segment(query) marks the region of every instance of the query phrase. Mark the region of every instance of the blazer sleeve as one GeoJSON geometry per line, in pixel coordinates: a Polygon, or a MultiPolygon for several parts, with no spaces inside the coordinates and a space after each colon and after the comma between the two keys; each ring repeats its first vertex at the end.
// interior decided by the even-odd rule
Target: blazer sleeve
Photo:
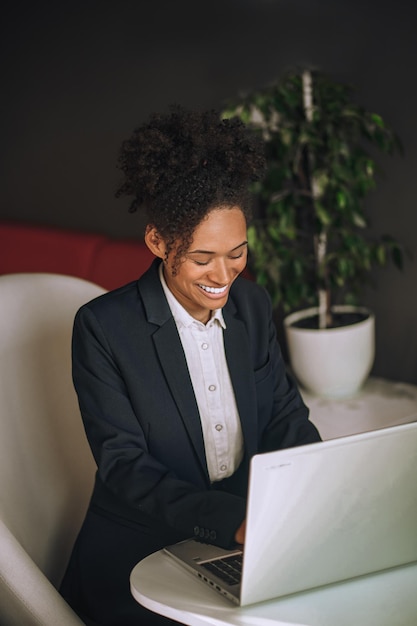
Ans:
{"type": "MultiPolygon", "coordinates": [[[[161,453],[157,459],[149,448],[149,437],[143,426],[146,422],[134,410],[131,400],[131,391],[121,370],[120,359],[114,355],[114,343],[110,342],[95,314],[87,305],[78,312],[74,323],[72,347],[73,379],[88,440],[98,467],[98,475],[101,482],[137,521],[141,514],[161,522],[185,537],[196,535],[202,539],[224,547],[232,545],[235,531],[244,518],[246,507],[245,498],[213,488],[208,484],[202,485],[191,472],[189,478],[181,476],[181,469],[167,465],[163,461],[161,453]]],[[[172,448],[179,444],[174,431],[168,445],[172,448]]],[[[137,385],[148,384],[152,377],[151,371],[143,384],[138,378],[137,385]]],[[[149,369],[156,367],[156,363],[149,363],[149,369]]],[[[158,388],[148,391],[158,395],[158,388]]],[[[114,324],[123,324],[122,320],[115,320],[114,324]]],[[[129,333],[120,334],[128,340],[129,333]]]]}

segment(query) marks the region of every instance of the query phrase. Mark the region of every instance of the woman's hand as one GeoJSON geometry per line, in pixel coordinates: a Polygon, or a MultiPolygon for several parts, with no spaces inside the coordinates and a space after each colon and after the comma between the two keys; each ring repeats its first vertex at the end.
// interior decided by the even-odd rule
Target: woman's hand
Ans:
{"type": "Polygon", "coordinates": [[[246,520],[243,520],[243,521],[237,530],[234,537],[235,541],[239,544],[244,544],[245,538],[246,524],[246,520]]]}

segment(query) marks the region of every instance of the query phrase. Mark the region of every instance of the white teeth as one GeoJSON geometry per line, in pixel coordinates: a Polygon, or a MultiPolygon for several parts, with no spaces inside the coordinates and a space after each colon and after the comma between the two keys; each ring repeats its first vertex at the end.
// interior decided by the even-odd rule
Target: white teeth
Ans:
{"type": "Polygon", "coordinates": [[[216,288],[210,287],[203,285],[199,285],[203,290],[209,293],[215,294],[219,294],[224,292],[227,288],[227,285],[221,288],[216,288]]]}

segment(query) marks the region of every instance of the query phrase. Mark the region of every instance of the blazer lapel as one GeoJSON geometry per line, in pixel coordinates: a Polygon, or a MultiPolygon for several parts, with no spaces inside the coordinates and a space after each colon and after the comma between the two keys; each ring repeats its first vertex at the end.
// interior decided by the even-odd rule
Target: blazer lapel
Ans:
{"type": "Polygon", "coordinates": [[[224,340],[226,357],[239,413],[248,458],[255,454],[257,447],[257,409],[255,400],[256,396],[255,385],[252,371],[253,367],[250,356],[250,348],[246,330],[244,324],[232,314],[234,307],[229,302],[223,310],[226,327],[224,334],[224,340]]]}
{"type": "Polygon", "coordinates": [[[197,458],[205,479],[209,481],[202,430],[198,408],[181,342],[176,325],[161,286],[158,274],[159,261],[157,259],[137,283],[142,297],[149,322],[158,326],[153,335],[154,342],[158,357],[172,395],[196,453],[197,458]]]}
{"type": "Polygon", "coordinates": [[[199,461],[208,480],[208,474],[203,437],[199,413],[182,346],[174,320],[172,319],[159,329],[154,335],[154,341],[162,367],[173,397],[175,401],[184,424],[187,430],[198,457],[199,461]]]}

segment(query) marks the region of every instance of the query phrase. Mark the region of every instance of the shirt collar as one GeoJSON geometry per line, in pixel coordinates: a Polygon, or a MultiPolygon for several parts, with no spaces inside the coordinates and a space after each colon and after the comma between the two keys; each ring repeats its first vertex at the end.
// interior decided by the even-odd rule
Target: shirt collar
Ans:
{"type": "MultiPolygon", "coordinates": [[[[193,324],[202,324],[188,313],[175,297],[172,293],[167,285],[163,272],[163,263],[161,263],[159,267],[159,278],[173,316],[178,327],[182,326],[187,327],[191,326],[193,324]]],[[[221,308],[212,311],[212,314],[210,319],[205,326],[210,326],[217,323],[225,330],[226,326],[221,308]]]]}

